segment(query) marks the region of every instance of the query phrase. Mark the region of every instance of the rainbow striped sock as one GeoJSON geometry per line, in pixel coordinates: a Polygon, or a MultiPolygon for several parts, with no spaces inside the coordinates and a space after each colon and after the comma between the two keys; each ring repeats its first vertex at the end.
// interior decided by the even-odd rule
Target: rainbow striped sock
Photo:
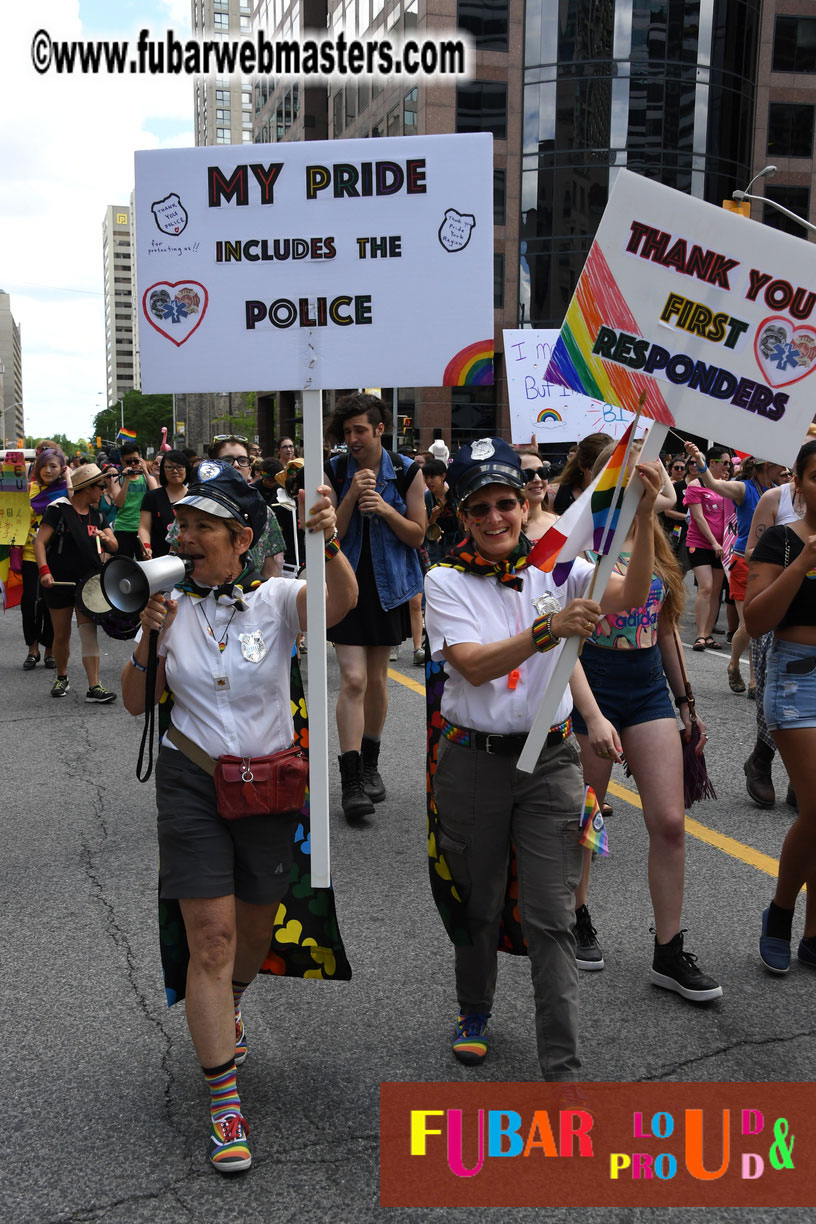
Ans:
{"type": "Polygon", "coordinates": [[[243,993],[248,987],[249,983],[243,983],[232,980],[232,986],[233,1000],[236,1017],[240,1015],[241,1001],[243,993]]]}
{"type": "Polygon", "coordinates": [[[210,1093],[210,1111],[213,1122],[226,1113],[241,1113],[241,1103],[237,1088],[237,1073],[234,1058],[219,1067],[204,1070],[205,1079],[210,1093]]]}

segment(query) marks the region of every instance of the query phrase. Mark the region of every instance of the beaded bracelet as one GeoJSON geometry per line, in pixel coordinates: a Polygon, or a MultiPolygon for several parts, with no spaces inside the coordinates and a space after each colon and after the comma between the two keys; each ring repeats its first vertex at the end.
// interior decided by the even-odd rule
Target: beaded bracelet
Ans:
{"type": "Polygon", "coordinates": [[[534,645],[537,651],[545,652],[557,646],[561,640],[551,629],[551,621],[556,612],[549,612],[536,618],[532,623],[531,630],[534,645]]]}
{"type": "Polygon", "coordinates": [[[140,664],[135,658],[135,651],[131,656],[130,662],[135,669],[143,673],[147,673],[147,667],[140,664]]]}
{"type": "Polygon", "coordinates": [[[341,550],[336,528],[333,537],[325,544],[324,555],[326,561],[330,561],[340,553],[341,550]]]}

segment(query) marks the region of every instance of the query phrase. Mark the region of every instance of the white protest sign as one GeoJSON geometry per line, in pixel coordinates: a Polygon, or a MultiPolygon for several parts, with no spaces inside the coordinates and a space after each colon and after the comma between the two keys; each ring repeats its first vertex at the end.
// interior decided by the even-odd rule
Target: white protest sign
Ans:
{"type": "Polygon", "coordinates": [[[635,411],[642,392],[646,391],[643,414],[669,426],[675,425],[773,461],[789,463],[797,451],[814,411],[816,356],[816,249],[812,244],[758,224],[627,171],[620,171],[574,294],[547,370],[546,379],[635,411]]]}
{"type": "Polygon", "coordinates": [[[473,385],[493,382],[493,261],[492,136],[473,134],[173,149],[136,153],[135,207],[140,355],[144,392],[187,392],[261,388],[320,389],[375,385],[473,385]]]}
{"type": "Polygon", "coordinates": [[[547,380],[545,376],[559,333],[557,329],[504,329],[503,335],[511,424],[511,439],[514,444],[528,443],[534,434],[537,442],[575,442],[593,432],[604,432],[617,439],[622,436],[634,414],[617,405],[608,404],[547,380]]]}

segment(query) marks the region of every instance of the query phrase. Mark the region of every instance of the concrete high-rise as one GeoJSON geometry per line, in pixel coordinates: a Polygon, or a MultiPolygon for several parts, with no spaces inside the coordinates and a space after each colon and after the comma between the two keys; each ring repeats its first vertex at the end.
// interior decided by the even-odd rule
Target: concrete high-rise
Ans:
{"type": "Polygon", "coordinates": [[[0,289],[0,398],[0,421],[3,445],[17,446],[19,439],[25,436],[24,420],[21,331],[12,314],[10,295],[0,289]]]}
{"type": "Polygon", "coordinates": [[[103,264],[106,352],[106,383],[107,405],[112,405],[135,386],[135,350],[133,305],[134,283],[131,232],[131,210],[129,206],[115,205],[107,207],[103,223],[103,264]]]}
{"type": "MultiPolygon", "coordinates": [[[[816,161],[814,157],[814,118],[816,114],[816,11],[811,0],[764,0],[762,11],[752,175],[770,163],[778,168],[776,174],[756,184],[752,193],[761,194],[811,222],[816,222],[816,161]]],[[[772,207],[753,202],[751,215],[766,224],[814,241],[816,237],[772,207]]],[[[746,181],[736,185],[745,189],[746,181]]]]}

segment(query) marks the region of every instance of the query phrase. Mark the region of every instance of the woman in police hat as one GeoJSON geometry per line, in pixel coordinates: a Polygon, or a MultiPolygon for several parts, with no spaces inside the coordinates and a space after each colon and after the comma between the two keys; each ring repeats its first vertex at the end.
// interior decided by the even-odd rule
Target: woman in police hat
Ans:
{"type": "MultiPolygon", "coordinates": [[[[143,633],[122,676],[123,701],[132,715],[144,712],[149,630],[159,630],[156,700],[167,686],[173,694],[172,724],[164,739],[156,768],[161,896],[179,900],[190,954],[186,988],[187,1016],[193,1042],[210,1091],[210,1159],[219,1172],[232,1173],[250,1166],[247,1130],[236,1085],[236,1066],[246,1058],[246,1041],[240,1013],[241,995],[267,957],[276,912],[288,885],[297,810],[224,819],[222,796],[217,803],[213,768],[222,756],[253,759],[290,748],[294,739],[289,689],[290,658],[296,634],[306,627],[306,583],[275,578],[263,583],[247,563],[248,550],[266,523],[266,502],[229,463],[208,459],[200,463],[194,482],[176,506],[178,552],[194,562],[191,576],[168,600],[156,594],[141,614],[143,633]]],[[[305,523],[309,531],[325,533],[327,624],[337,623],[355,603],[357,590],[353,572],[336,544],[335,513],[323,485],[305,523]]]]}
{"type": "MultiPolygon", "coordinates": [[[[521,531],[526,502],[524,476],[517,453],[501,439],[485,438],[461,448],[448,471],[448,481],[458,501],[467,538],[425,576],[426,624],[432,659],[444,662],[448,674],[441,700],[438,762],[433,778],[433,797],[439,824],[439,846],[464,907],[468,944],[457,942],[455,962],[459,1011],[452,1051],[461,1062],[478,1065],[487,1053],[486,1030],[495,991],[499,926],[505,898],[510,847],[514,846],[518,872],[518,914],[531,963],[539,1061],[545,1080],[572,1080],[578,1075],[577,1026],[578,977],[575,958],[573,890],[580,873],[579,819],[584,793],[577,744],[571,730],[572,695],[563,693],[549,736],[532,774],[515,768],[565,637],[589,637],[602,613],[642,603],[648,594],[653,564],[652,514],[661,479],[656,462],[636,465],[645,489],[637,510],[632,560],[625,577],[613,576],[599,601],[586,597],[593,567],[580,558],[557,577],[527,565],[529,543],[521,531]]],[[[578,664],[573,679],[576,701],[586,718],[592,747],[601,755],[620,751],[614,729],[599,713],[578,664]]]]}

